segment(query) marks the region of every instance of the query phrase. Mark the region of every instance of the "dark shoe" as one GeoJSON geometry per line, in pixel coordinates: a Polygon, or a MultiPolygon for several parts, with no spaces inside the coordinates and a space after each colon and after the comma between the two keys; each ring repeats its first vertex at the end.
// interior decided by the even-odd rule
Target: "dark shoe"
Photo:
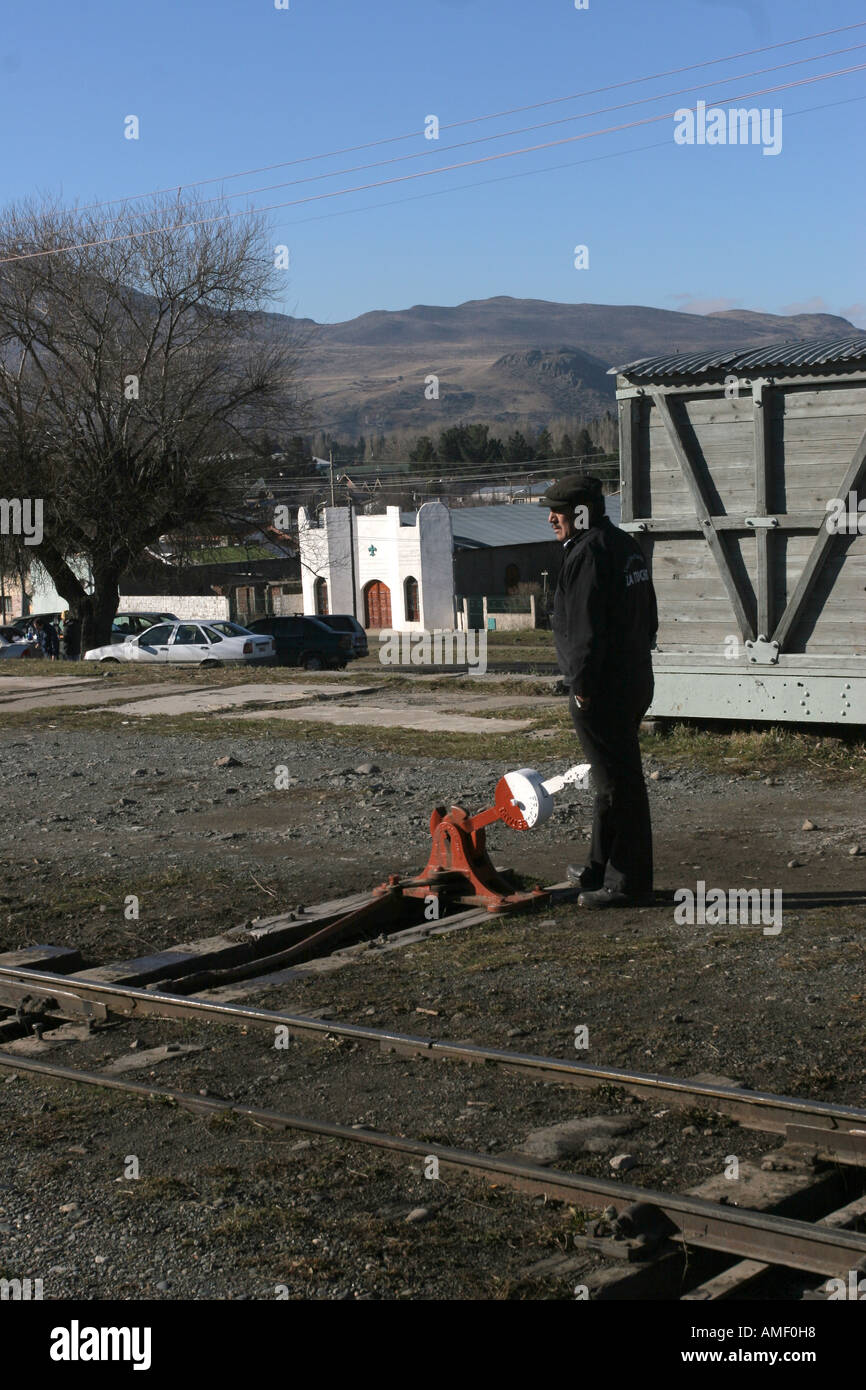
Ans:
{"type": "Polygon", "coordinates": [[[592,891],[601,888],[603,884],[603,877],[589,866],[581,868],[569,865],[566,871],[567,879],[573,884],[578,885],[588,891],[592,891]]]}
{"type": "Polygon", "coordinates": [[[625,893],[607,887],[603,887],[597,890],[584,892],[578,897],[578,906],[596,910],[612,907],[630,907],[636,905],[636,899],[625,893]]]}

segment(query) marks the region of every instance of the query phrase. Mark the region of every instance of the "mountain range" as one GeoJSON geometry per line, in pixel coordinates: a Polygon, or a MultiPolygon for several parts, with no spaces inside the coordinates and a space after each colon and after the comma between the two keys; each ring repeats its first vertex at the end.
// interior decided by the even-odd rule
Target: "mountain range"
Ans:
{"type": "Polygon", "coordinates": [[[799,338],[842,335],[858,331],[845,317],[813,312],[785,316],[740,309],[697,314],[632,305],[572,304],[500,296],[449,307],[420,305],[404,310],[369,312],[345,322],[330,324],[268,312],[253,316],[252,329],[265,338],[300,333],[302,389],[312,398],[312,423],[342,439],[403,429],[436,435],[441,428],[462,421],[491,421],[507,429],[520,423],[538,429],[557,416],[595,416],[615,407],[615,381],[607,370],[653,354],[758,346],[799,338]],[[438,399],[432,396],[431,376],[438,378],[438,399]]]}

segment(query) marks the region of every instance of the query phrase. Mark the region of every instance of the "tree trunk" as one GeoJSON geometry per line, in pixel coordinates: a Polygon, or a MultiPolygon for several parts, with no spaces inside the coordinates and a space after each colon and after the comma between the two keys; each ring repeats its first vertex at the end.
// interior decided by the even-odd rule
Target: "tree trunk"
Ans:
{"type": "Polygon", "coordinates": [[[70,613],[82,620],[81,657],[90,648],[110,644],[112,623],[119,603],[119,580],[127,565],[127,555],[109,562],[93,563],[92,571],[93,592],[89,593],[80,579],[54,547],[47,541],[40,548],[38,559],[52,579],[57,590],[67,602],[70,613]]]}
{"type": "Polygon", "coordinates": [[[51,578],[57,591],[65,600],[72,611],[79,612],[82,601],[87,597],[87,593],[81,581],[60,554],[50,542],[44,541],[35,557],[51,578]]]}
{"type": "Polygon", "coordinates": [[[93,593],[85,596],[78,606],[77,612],[82,622],[82,639],[81,652],[82,658],[88,649],[111,644],[112,623],[119,605],[119,592],[118,583],[121,571],[118,567],[111,566],[103,568],[93,568],[93,593]]]}

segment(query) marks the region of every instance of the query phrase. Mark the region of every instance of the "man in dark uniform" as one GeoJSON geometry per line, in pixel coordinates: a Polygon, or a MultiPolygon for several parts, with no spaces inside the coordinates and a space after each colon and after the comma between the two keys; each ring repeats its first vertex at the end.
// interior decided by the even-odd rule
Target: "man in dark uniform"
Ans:
{"type": "Polygon", "coordinates": [[[541,503],[549,508],[549,520],[565,552],[555,589],[552,622],[558,662],[570,699],[571,714],[584,755],[590,763],[596,791],[589,861],[583,868],[569,866],[568,877],[583,888],[578,904],[590,908],[622,906],[650,898],[652,887],[652,844],[650,814],[638,740],[639,725],[651,702],[653,691],[651,652],[658,626],[656,600],[646,558],[635,540],[608,520],[599,480],[575,476],[551,483],[541,503]]]}
{"type": "Polygon", "coordinates": [[[67,611],[62,622],[61,637],[61,652],[66,660],[77,661],[80,655],[81,627],[80,619],[76,616],[70,615],[67,611]]]}

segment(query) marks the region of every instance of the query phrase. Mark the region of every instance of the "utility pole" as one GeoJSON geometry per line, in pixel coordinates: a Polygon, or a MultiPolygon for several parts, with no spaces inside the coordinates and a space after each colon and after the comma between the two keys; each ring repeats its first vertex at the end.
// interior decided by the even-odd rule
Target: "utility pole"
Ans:
{"type": "Polygon", "coordinates": [[[330,483],[331,505],[333,508],[336,504],[335,499],[335,485],[333,465],[333,451],[329,449],[329,467],[330,483]]]}
{"type": "Polygon", "coordinates": [[[354,506],[347,487],[347,495],[349,530],[349,550],[352,596],[352,616],[357,619],[357,594],[355,560],[354,519],[354,506]]]}

